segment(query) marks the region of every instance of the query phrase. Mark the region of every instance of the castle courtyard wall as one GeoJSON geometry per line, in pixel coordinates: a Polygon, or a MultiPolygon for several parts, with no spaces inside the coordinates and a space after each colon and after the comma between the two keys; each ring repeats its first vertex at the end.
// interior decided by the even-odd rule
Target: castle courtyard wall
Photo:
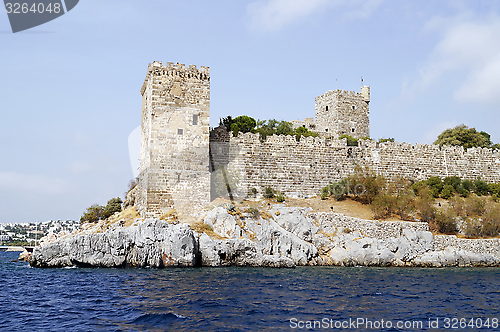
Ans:
{"type": "MultiPolygon", "coordinates": [[[[500,182],[500,154],[490,149],[476,148],[465,150],[461,147],[438,146],[434,145],[389,142],[380,144],[370,141],[360,141],[357,147],[347,146],[346,140],[331,140],[311,137],[303,138],[298,142],[293,136],[271,136],[261,143],[259,134],[240,134],[234,138],[230,132],[230,142],[222,143],[225,147],[224,152],[227,156],[224,162],[229,173],[237,174],[237,187],[232,190],[243,198],[254,187],[261,193],[266,186],[293,196],[302,197],[316,195],[320,193],[322,187],[338,181],[354,173],[356,166],[367,167],[391,181],[401,177],[417,181],[424,180],[432,176],[444,177],[451,176],[474,180],[478,178],[490,183],[500,182]]],[[[216,142],[212,139],[211,144],[216,142]]]]}

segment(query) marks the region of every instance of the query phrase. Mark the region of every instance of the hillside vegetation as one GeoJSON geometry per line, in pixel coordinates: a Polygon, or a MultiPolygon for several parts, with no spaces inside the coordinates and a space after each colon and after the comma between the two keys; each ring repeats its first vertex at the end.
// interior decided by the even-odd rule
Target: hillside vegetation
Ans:
{"type": "Polygon", "coordinates": [[[324,201],[330,198],[340,201],[349,197],[369,206],[375,219],[385,219],[396,216],[402,220],[411,221],[423,221],[429,223],[431,230],[438,233],[453,234],[460,234],[470,238],[498,236],[500,231],[500,184],[489,184],[479,179],[474,181],[461,179],[457,177],[447,177],[443,179],[436,177],[432,177],[427,180],[414,183],[403,178],[390,182],[368,170],[357,167],[356,173],[338,182],[325,187],[321,190],[321,197],[324,201]],[[437,202],[438,197],[443,203],[437,202]]]}

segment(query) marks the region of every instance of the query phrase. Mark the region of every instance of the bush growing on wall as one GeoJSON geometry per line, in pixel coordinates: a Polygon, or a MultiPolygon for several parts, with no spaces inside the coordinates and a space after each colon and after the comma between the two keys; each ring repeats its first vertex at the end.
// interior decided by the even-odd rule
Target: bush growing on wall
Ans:
{"type": "Polygon", "coordinates": [[[419,212],[421,221],[430,222],[434,220],[436,216],[435,200],[433,196],[428,188],[424,188],[419,192],[419,196],[415,199],[415,207],[419,212]]]}
{"type": "Polygon", "coordinates": [[[275,196],[275,191],[270,187],[266,187],[264,191],[263,197],[266,198],[274,198],[275,196]]]}
{"type": "Polygon", "coordinates": [[[390,216],[396,212],[396,202],[397,198],[394,196],[385,192],[383,192],[376,196],[370,205],[370,208],[373,214],[375,219],[381,219],[386,218],[390,216]]]}
{"type": "MultiPolygon", "coordinates": [[[[497,236],[500,230],[500,206],[493,204],[493,199],[489,199],[472,194],[465,198],[455,195],[458,189],[470,188],[471,181],[463,181],[455,177],[444,178],[443,182],[440,178],[433,178],[428,181],[419,182],[412,185],[410,181],[401,178],[388,183],[383,178],[377,177],[374,173],[357,167],[356,173],[341,181],[325,187],[320,191],[323,199],[333,196],[337,194],[336,198],[340,199],[350,194],[369,205],[375,219],[384,219],[397,214],[401,220],[412,221],[416,219],[428,223],[431,230],[445,234],[457,234],[460,230],[457,222],[461,220],[462,233],[469,237],[486,237],[497,236]],[[449,198],[449,207],[438,209],[435,198],[437,191],[442,198],[449,198]],[[354,194],[359,188],[363,188],[363,193],[354,194]]],[[[500,189],[500,185],[488,185],[489,193],[500,189]]]]}
{"type": "Polygon", "coordinates": [[[455,190],[453,186],[449,185],[444,185],[443,189],[441,192],[441,197],[444,199],[450,199],[454,194],[455,190]]]}
{"type": "Polygon", "coordinates": [[[465,200],[464,199],[465,204],[464,207],[465,215],[468,217],[478,216],[482,216],[484,214],[486,205],[486,200],[476,195],[472,195],[465,200]]]}
{"type": "Polygon", "coordinates": [[[355,167],[355,173],[347,178],[347,181],[349,185],[349,193],[353,193],[355,197],[368,204],[370,204],[375,198],[384,188],[386,186],[386,182],[384,178],[375,174],[375,173],[367,168],[355,167]]]}
{"type": "Polygon", "coordinates": [[[451,177],[447,177],[443,179],[443,182],[445,186],[448,185],[453,187],[455,191],[459,191],[458,190],[461,185],[462,181],[459,177],[453,176],[451,177]]]}
{"type": "Polygon", "coordinates": [[[347,138],[347,146],[358,146],[358,139],[346,134],[342,135],[337,139],[341,140],[345,138],[346,140],[347,138]]]}
{"type": "Polygon", "coordinates": [[[467,179],[462,181],[462,185],[464,192],[465,193],[461,194],[463,197],[467,197],[469,193],[473,192],[474,187],[474,183],[471,181],[467,179]]]}
{"type": "Polygon", "coordinates": [[[437,211],[435,215],[434,220],[430,223],[441,233],[446,234],[450,234],[450,235],[458,233],[458,229],[456,220],[456,216],[451,209],[444,211],[437,211]]]}
{"type": "Polygon", "coordinates": [[[391,194],[396,197],[395,206],[395,213],[403,220],[412,220],[413,218],[411,214],[415,211],[415,200],[416,196],[411,188],[411,181],[407,180],[403,178],[399,178],[390,185],[388,189],[391,194]]]}
{"type": "Polygon", "coordinates": [[[485,195],[485,196],[490,194],[489,185],[485,182],[480,179],[476,179],[478,180],[474,181],[474,185],[475,193],[480,196],[485,195]]]}
{"type": "Polygon", "coordinates": [[[325,187],[323,187],[321,193],[321,197],[323,200],[328,198],[329,197],[333,196],[337,201],[339,201],[345,198],[349,191],[349,187],[347,183],[347,179],[343,179],[340,183],[334,183],[325,187]]]}
{"type": "Polygon", "coordinates": [[[482,216],[483,224],[483,231],[484,235],[490,237],[497,236],[500,231],[500,206],[494,206],[490,205],[486,210],[488,211],[482,216]]]}
{"type": "Polygon", "coordinates": [[[430,194],[435,198],[437,198],[439,197],[444,186],[443,181],[438,177],[430,177],[429,179],[424,182],[429,186],[430,190],[430,194]]]}
{"type": "Polygon", "coordinates": [[[258,191],[257,190],[256,188],[252,188],[249,192],[248,195],[249,197],[256,198],[257,196],[258,191]]]}
{"type": "Polygon", "coordinates": [[[358,146],[359,142],[359,140],[371,140],[371,138],[367,137],[355,138],[350,135],[346,134],[342,135],[337,139],[341,140],[345,138],[346,140],[347,138],[347,146],[358,146]]]}
{"type": "Polygon", "coordinates": [[[378,143],[395,142],[395,139],[393,138],[381,138],[378,141],[378,143]]]}

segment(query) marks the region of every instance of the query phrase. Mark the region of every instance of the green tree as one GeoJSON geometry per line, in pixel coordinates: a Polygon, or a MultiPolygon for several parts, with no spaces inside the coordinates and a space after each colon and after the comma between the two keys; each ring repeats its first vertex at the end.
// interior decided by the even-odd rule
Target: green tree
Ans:
{"type": "Polygon", "coordinates": [[[226,127],[227,130],[230,130],[231,125],[233,122],[233,120],[231,116],[229,114],[229,116],[221,118],[220,118],[219,122],[219,126],[223,126],[226,127]]]}
{"type": "Polygon", "coordinates": [[[444,185],[443,189],[441,192],[441,197],[445,199],[450,199],[453,195],[455,190],[453,186],[447,184],[445,185],[444,185]]]}
{"type": "Polygon", "coordinates": [[[87,208],[86,210],[80,219],[81,224],[82,223],[94,223],[100,220],[101,220],[105,219],[105,215],[104,213],[105,207],[98,204],[94,204],[87,208]]]}
{"type": "Polygon", "coordinates": [[[300,137],[319,137],[319,134],[311,131],[305,127],[304,126],[300,126],[302,127],[298,127],[295,131],[295,135],[298,141],[299,139],[300,141],[300,137]]]}
{"type": "Polygon", "coordinates": [[[466,149],[474,147],[478,147],[489,148],[493,146],[489,134],[483,131],[479,132],[474,128],[469,128],[463,124],[455,127],[456,128],[447,129],[440,134],[434,144],[441,146],[446,145],[457,146],[461,146],[466,149]]]}
{"type": "Polygon", "coordinates": [[[291,135],[294,133],[292,123],[285,121],[280,121],[276,128],[276,134],[279,135],[291,135]]]}
{"type": "Polygon", "coordinates": [[[113,198],[108,201],[106,206],[102,206],[98,204],[94,204],[88,208],[86,210],[80,219],[80,223],[94,223],[100,220],[104,220],[110,217],[116,212],[121,212],[122,210],[121,204],[123,203],[120,197],[116,197],[118,198],[113,198]]]}
{"type": "Polygon", "coordinates": [[[230,116],[225,117],[220,119],[219,124],[220,126],[224,126],[227,130],[232,131],[234,136],[237,136],[239,132],[245,133],[252,132],[256,126],[257,122],[254,118],[244,115],[234,118],[234,119],[230,116]]]}
{"type": "Polygon", "coordinates": [[[437,198],[439,197],[444,186],[443,181],[438,177],[430,177],[429,179],[424,182],[429,186],[430,190],[430,194],[435,198],[437,198]]]}
{"type": "Polygon", "coordinates": [[[123,211],[122,210],[122,206],[120,205],[124,202],[118,197],[114,198],[113,198],[108,201],[106,206],[104,210],[104,215],[105,219],[106,219],[113,215],[114,213],[123,211]]]}
{"type": "Polygon", "coordinates": [[[489,195],[490,193],[490,189],[488,184],[480,179],[476,179],[478,180],[474,181],[475,192],[478,196],[485,195],[489,195]]]}

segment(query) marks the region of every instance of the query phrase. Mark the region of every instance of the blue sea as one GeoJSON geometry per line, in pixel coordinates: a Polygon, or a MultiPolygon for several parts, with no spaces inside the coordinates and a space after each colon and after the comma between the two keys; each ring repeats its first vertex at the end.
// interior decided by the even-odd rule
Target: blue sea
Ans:
{"type": "Polygon", "coordinates": [[[397,331],[458,330],[467,331],[480,330],[499,331],[498,322],[500,315],[500,269],[454,269],[302,267],[293,269],[237,268],[144,269],[34,269],[24,262],[13,262],[19,253],[0,253],[0,331],[287,331],[308,330],[397,331]]]}

